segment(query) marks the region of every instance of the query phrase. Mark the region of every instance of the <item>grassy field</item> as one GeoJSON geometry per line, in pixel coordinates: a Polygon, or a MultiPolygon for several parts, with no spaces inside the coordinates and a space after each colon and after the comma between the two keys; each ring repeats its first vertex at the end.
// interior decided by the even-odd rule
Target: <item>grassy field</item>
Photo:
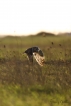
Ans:
{"type": "Polygon", "coordinates": [[[50,36],[52,37],[46,36],[38,36],[20,37],[8,37],[10,36],[4,38],[0,38],[0,106],[70,106],[71,104],[71,37],[69,36],[50,36]],[[26,54],[22,53],[28,48],[33,46],[37,46],[41,48],[45,56],[46,64],[45,63],[43,67],[41,67],[37,64],[35,60],[33,65],[29,63],[29,62],[27,59],[26,54]]]}

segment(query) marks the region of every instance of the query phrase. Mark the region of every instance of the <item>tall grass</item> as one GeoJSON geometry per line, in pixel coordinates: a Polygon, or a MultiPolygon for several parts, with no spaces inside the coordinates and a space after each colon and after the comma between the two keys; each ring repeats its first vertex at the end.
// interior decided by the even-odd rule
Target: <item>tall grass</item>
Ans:
{"type": "Polygon", "coordinates": [[[28,37],[10,37],[0,38],[0,96],[1,94],[0,99],[1,106],[70,106],[71,102],[71,37],[67,36],[63,37],[55,36],[50,37],[44,36],[46,37],[40,36],[30,36],[28,37]],[[32,46],[37,46],[41,48],[45,56],[46,62],[43,67],[40,67],[34,59],[34,64],[30,64],[27,58],[26,54],[22,53],[28,48],[32,46]]]}

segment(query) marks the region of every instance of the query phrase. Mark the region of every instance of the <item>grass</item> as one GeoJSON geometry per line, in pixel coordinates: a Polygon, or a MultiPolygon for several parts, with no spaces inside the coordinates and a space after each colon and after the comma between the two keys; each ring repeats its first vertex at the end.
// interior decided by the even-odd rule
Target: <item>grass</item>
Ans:
{"type": "Polygon", "coordinates": [[[71,93],[71,91],[69,91],[65,93],[64,92],[62,93],[57,93],[56,90],[53,94],[52,92],[48,93],[50,92],[46,91],[50,89],[43,89],[40,87],[37,88],[37,86],[35,90],[35,88],[30,89],[32,88],[28,88],[26,89],[23,87],[18,86],[20,85],[13,86],[9,85],[11,86],[3,86],[1,90],[0,88],[0,97],[1,95],[0,100],[0,105],[2,106],[6,105],[4,106],[24,106],[22,105],[29,106],[34,106],[32,105],[37,106],[69,106],[71,103],[71,99],[68,94],[71,93]]]}
{"type": "Polygon", "coordinates": [[[45,37],[41,36],[30,36],[28,37],[10,37],[0,38],[0,105],[3,106],[70,106],[71,102],[71,37],[69,36],[62,37],[60,36],[45,37]],[[23,54],[24,50],[25,50],[29,47],[31,47],[32,46],[39,46],[43,51],[46,58],[46,64],[42,67],[41,67],[37,64],[35,60],[33,65],[29,63],[25,54],[23,54]]]}

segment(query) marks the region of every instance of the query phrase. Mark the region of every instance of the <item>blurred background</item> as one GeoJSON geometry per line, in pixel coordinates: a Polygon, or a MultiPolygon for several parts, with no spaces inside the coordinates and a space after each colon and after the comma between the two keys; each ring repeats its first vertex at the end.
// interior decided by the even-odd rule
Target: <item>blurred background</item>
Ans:
{"type": "Polygon", "coordinates": [[[26,35],[35,34],[42,31],[49,32],[56,34],[64,32],[71,32],[71,16],[70,12],[71,8],[71,1],[69,0],[40,0],[42,1],[38,0],[25,0],[27,1],[23,0],[4,0],[0,1],[0,36],[7,35],[26,35]]]}

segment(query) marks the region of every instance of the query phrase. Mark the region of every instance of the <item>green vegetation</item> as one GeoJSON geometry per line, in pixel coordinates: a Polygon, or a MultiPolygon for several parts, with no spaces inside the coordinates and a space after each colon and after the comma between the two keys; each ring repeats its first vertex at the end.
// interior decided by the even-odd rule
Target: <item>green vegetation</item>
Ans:
{"type": "Polygon", "coordinates": [[[71,102],[71,37],[69,36],[37,36],[19,37],[8,37],[10,36],[4,38],[0,38],[0,105],[3,106],[70,106],[71,102]],[[40,67],[34,59],[34,64],[29,63],[29,62],[25,53],[24,55],[24,50],[32,46],[37,46],[41,48],[44,53],[46,60],[46,62],[43,67],[40,67]]]}

